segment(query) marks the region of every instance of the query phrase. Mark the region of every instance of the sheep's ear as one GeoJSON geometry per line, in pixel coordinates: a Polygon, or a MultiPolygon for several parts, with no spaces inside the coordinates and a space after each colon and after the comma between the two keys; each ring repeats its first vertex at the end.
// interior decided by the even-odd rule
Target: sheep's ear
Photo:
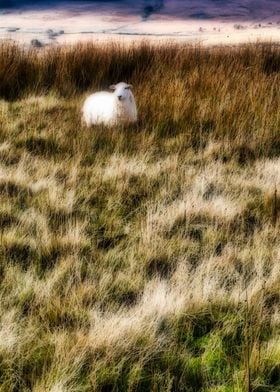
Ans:
{"type": "Polygon", "coordinates": [[[130,84],[128,84],[128,86],[131,90],[133,86],[130,84]]]}
{"type": "Polygon", "coordinates": [[[114,90],[116,89],[116,85],[112,84],[114,85],[110,85],[109,89],[114,90]]]}

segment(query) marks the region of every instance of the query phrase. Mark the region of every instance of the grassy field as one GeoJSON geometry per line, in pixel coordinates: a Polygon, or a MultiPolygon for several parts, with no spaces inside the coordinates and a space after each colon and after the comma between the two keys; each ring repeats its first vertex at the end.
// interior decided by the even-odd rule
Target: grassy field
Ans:
{"type": "Polygon", "coordinates": [[[29,51],[4,43],[0,47],[0,308],[0,391],[68,392],[113,391],[201,391],[206,392],[280,391],[280,60],[280,47],[276,45],[253,45],[241,48],[211,48],[173,46],[152,47],[147,44],[133,47],[83,45],[29,51]],[[126,128],[84,128],[81,124],[81,106],[88,93],[119,81],[132,82],[139,111],[139,124],[126,128]]]}

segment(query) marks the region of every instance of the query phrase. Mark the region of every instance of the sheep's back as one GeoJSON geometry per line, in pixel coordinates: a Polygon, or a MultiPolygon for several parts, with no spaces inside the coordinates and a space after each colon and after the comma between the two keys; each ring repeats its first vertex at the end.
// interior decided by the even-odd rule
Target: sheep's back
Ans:
{"type": "Polygon", "coordinates": [[[113,94],[108,92],[98,92],[89,96],[86,100],[83,107],[83,112],[84,118],[87,123],[95,124],[104,123],[110,123],[115,115],[115,100],[113,94]]]}

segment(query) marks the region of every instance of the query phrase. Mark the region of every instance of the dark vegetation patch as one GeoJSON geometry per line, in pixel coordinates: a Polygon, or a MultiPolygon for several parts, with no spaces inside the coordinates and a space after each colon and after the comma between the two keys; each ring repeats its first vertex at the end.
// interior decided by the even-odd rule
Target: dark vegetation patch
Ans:
{"type": "Polygon", "coordinates": [[[150,279],[157,276],[163,279],[167,279],[171,276],[175,269],[175,265],[174,260],[168,256],[163,254],[155,257],[150,258],[146,263],[146,271],[147,275],[150,279]]]}
{"type": "Polygon", "coordinates": [[[63,245],[57,244],[57,245],[47,249],[42,248],[39,246],[35,250],[28,242],[20,241],[15,241],[8,244],[3,244],[1,248],[1,255],[8,261],[15,264],[20,265],[23,270],[27,270],[30,266],[34,266],[38,276],[43,277],[46,272],[55,267],[55,266],[61,258],[71,255],[76,254],[82,257],[88,256],[90,249],[87,245],[72,245],[71,243],[63,245]]]}
{"type": "Polygon", "coordinates": [[[23,140],[19,140],[16,144],[17,147],[23,147],[30,153],[35,155],[42,156],[46,157],[56,155],[62,153],[63,151],[61,147],[54,139],[50,138],[45,138],[37,136],[31,136],[23,140]]]}
{"type": "Polygon", "coordinates": [[[47,271],[51,269],[58,263],[62,256],[66,254],[65,249],[64,251],[60,248],[57,246],[49,249],[45,249],[41,250],[37,256],[36,267],[36,268],[38,275],[43,277],[46,272],[47,271]]]}
{"type": "Polygon", "coordinates": [[[203,194],[202,197],[204,200],[212,200],[213,198],[218,196],[221,195],[222,191],[223,190],[219,189],[215,184],[211,183],[207,185],[206,189],[203,194]]]}
{"type": "MultiPolygon", "coordinates": [[[[117,282],[113,283],[108,294],[109,296],[109,300],[111,300],[116,303],[122,306],[130,307],[135,305],[139,297],[139,293],[138,288],[133,285],[133,282],[129,283],[125,281],[115,281],[117,282]]],[[[106,305],[104,302],[104,306],[106,305]]],[[[108,298],[106,301],[107,302],[108,298]]]]}
{"type": "Polygon", "coordinates": [[[7,197],[11,197],[12,198],[17,197],[21,199],[25,199],[33,194],[30,188],[24,185],[14,182],[11,180],[1,180],[0,185],[0,195],[7,197]]]}
{"type": "MultiPolygon", "coordinates": [[[[88,207],[96,209],[102,209],[106,207],[108,200],[109,196],[114,192],[115,192],[115,188],[114,184],[109,181],[104,181],[101,179],[102,180],[98,180],[96,184],[92,185],[88,192],[87,198],[86,198],[85,202],[87,203],[88,207]]],[[[83,201],[82,199],[81,202],[83,201]]]]}
{"type": "Polygon", "coordinates": [[[168,390],[168,387],[175,391],[192,391],[197,392],[202,390],[204,380],[203,375],[203,370],[200,363],[190,359],[187,353],[176,347],[172,347],[159,352],[158,351],[151,355],[143,362],[139,359],[139,363],[132,364],[125,361],[120,366],[109,364],[99,370],[97,376],[97,381],[100,386],[100,390],[105,392],[110,391],[116,387],[119,390],[126,390],[130,387],[137,391],[160,390],[168,390]]]}
{"type": "Polygon", "coordinates": [[[13,226],[13,225],[17,225],[19,221],[18,221],[17,217],[13,214],[7,211],[0,211],[0,229],[2,229],[13,226]]]}
{"type": "MultiPolygon", "coordinates": [[[[262,323],[266,321],[260,318],[259,310],[254,308],[248,309],[244,306],[240,306],[237,313],[233,311],[232,305],[221,305],[216,303],[210,308],[206,309],[198,309],[181,316],[176,323],[175,334],[178,343],[183,345],[192,351],[194,355],[202,355],[207,350],[208,340],[214,336],[221,336],[222,349],[228,358],[227,360],[231,362],[230,356],[234,356],[239,360],[242,358],[244,346],[247,338],[246,324],[249,323],[248,328],[252,329],[255,324],[255,331],[251,330],[251,339],[256,333],[255,337],[265,341],[267,338],[267,331],[263,334],[259,335],[262,323]]],[[[264,330],[266,329],[264,324],[264,330]]]]}
{"type": "Polygon", "coordinates": [[[124,210],[125,215],[129,214],[133,214],[138,207],[149,197],[150,190],[149,187],[149,183],[145,177],[143,178],[136,176],[131,176],[128,181],[127,185],[123,190],[121,194],[121,200],[124,210]]]}
{"type": "Polygon", "coordinates": [[[73,244],[69,242],[64,244],[59,242],[54,244],[50,247],[46,248],[43,246],[38,248],[34,257],[33,261],[33,265],[37,274],[39,278],[43,278],[48,271],[55,269],[61,259],[73,256],[79,257],[81,259],[90,257],[91,247],[87,244],[73,244]]]}
{"type": "MultiPolygon", "coordinates": [[[[278,194],[277,189],[272,187],[272,192],[265,194],[258,191],[248,200],[247,204],[240,214],[234,216],[231,220],[227,221],[219,217],[212,217],[205,213],[200,213],[189,215],[184,215],[177,218],[169,229],[165,233],[166,238],[170,238],[178,236],[181,238],[189,238],[199,243],[203,244],[204,236],[207,230],[210,229],[217,233],[223,233],[222,237],[218,238],[217,246],[214,254],[219,255],[227,242],[233,241],[237,234],[240,240],[248,241],[248,235],[253,235],[256,229],[260,229],[266,223],[276,225],[280,217],[280,197],[278,194]]],[[[220,191],[217,189],[214,190],[210,183],[210,185],[203,195],[204,198],[211,198],[214,193],[218,195],[220,191]]]]}
{"type": "Polygon", "coordinates": [[[175,236],[179,236],[182,238],[190,238],[195,241],[201,242],[203,238],[203,231],[207,228],[207,224],[212,224],[208,220],[207,216],[204,217],[200,214],[195,217],[193,215],[189,217],[190,216],[181,216],[176,219],[172,225],[166,232],[166,237],[171,238],[175,236]]]}
{"type": "MultiPolygon", "coordinates": [[[[34,381],[34,377],[41,377],[47,369],[51,368],[52,361],[55,354],[55,345],[48,341],[45,341],[40,344],[36,344],[39,337],[37,336],[32,339],[32,350],[28,350],[24,347],[27,353],[24,357],[21,362],[21,369],[25,376],[24,378],[14,377],[12,378],[13,382],[13,388],[16,390],[26,390],[30,389],[34,381]]],[[[5,369],[0,375],[0,380],[3,379],[3,386],[6,382],[5,377],[5,369]]],[[[4,370],[7,365],[7,361],[5,361],[5,358],[2,358],[4,370]]]]}
{"type": "Polygon", "coordinates": [[[67,228],[67,224],[70,224],[78,220],[78,219],[82,219],[86,217],[86,213],[80,210],[81,209],[76,209],[70,212],[62,209],[58,210],[49,209],[48,212],[48,223],[52,232],[56,232],[63,233],[67,228]]]}
{"type": "Polygon", "coordinates": [[[176,121],[172,118],[165,118],[161,120],[163,121],[158,122],[153,130],[157,137],[164,138],[169,137],[177,135],[182,132],[182,124],[183,122],[176,121]]]}
{"type": "Polygon", "coordinates": [[[19,163],[21,156],[20,152],[12,148],[8,149],[10,150],[4,150],[0,151],[0,162],[8,166],[13,165],[15,165],[19,163]]]}
{"type": "Polygon", "coordinates": [[[121,192],[120,197],[121,199],[122,211],[124,218],[130,218],[139,212],[140,207],[143,206],[146,201],[155,198],[157,193],[160,188],[162,179],[158,178],[154,180],[150,180],[146,175],[138,176],[134,175],[130,176],[125,186],[121,192]]]}
{"type": "Polygon", "coordinates": [[[14,243],[2,245],[1,250],[1,254],[7,261],[15,264],[20,265],[23,270],[27,270],[34,262],[36,260],[37,252],[31,246],[31,245],[26,242],[15,241],[14,243]]]}
{"type": "Polygon", "coordinates": [[[66,309],[62,307],[59,301],[57,303],[51,304],[45,309],[41,309],[40,316],[41,320],[52,330],[60,329],[62,328],[66,328],[70,331],[74,330],[81,327],[86,330],[89,328],[90,324],[86,314],[82,311],[78,312],[77,310],[69,308],[66,309]]]}
{"type": "Polygon", "coordinates": [[[255,159],[255,151],[251,148],[247,146],[244,144],[245,145],[235,146],[236,147],[232,148],[231,153],[233,157],[239,163],[237,164],[243,165],[247,164],[251,162],[255,159]]]}
{"type": "Polygon", "coordinates": [[[276,224],[279,218],[280,208],[280,198],[276,192],[270,194],[259,197],[256,197],[252,200],[248,202],[246,206],[241,215],[236,218],[235,222],[244,233],[249,234],[253,234],[254,230],[261,227],[265,223],[269,223],[276,224]]]}
{"type": "Polygon", "coordinates": [[[107,234],[99,234],[99,236],[97,239],[97,247],[98,249],[107,250],[111,249],[118,245],[126,236],[123,234],[116,234],[112,236],[111,234],[111,236],[107,234]]]}
{"type": "Polygon", "coordinates": [[[268,52],[264,58],[263,59],[263,65],[262,67],[264,72],[269,75],[274,74],[276,74],[280,72],[280,56],[279,52],[269,51],[268,52]]]}
{"type": "Polygon", "coordinates": [[[124,231],[124,223],[118,216],[118,210],[115,219],[106,220],[107,213],[111,216],[115,211],[105,210],[92,217],[92,221],[89,223],[87,231],[89,236],[92,238],[93,242],[99,250],[108,251],[116,247],[122,243],[126,247],[125,242],[127,235],[124,231]]]}
{"type": "Polygon", "coordinates": [[[114,226],[114,224],[106,223],[102,221],[95,221],[92,228],[90,228],[96,244],[97,249],[108,251],[108,250],[112,249],[118,245],[123,241],[124,241],[127,235],[124,232],[122,227],[120,227],[118,223],[114,226]]]}

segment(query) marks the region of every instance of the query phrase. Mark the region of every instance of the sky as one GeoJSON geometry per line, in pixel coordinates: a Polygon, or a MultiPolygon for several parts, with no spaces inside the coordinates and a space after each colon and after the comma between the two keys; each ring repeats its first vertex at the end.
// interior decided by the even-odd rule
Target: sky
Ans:
{"type": "Polygon", "coordinates": [[[92,9],[96,11],[101,10],[105,7],[114,11],[130,14],[141,14],[142,17],[147,18],[154,14],[162,13],[168,15],[180,16],[189,18],[202,19],[209,19],[215,17],[229,17],[231,16],[252,18],[255,19],[260,14],[261,19],[264,12],[266,17],[273,16],[279,11],[280,0],[71,0],[69,1],[63,0],[0,0],[0,9],[9,9],[11,13],[13,9],[26,7],[35,9],[38,8],[53,8],[58,6],[66,9],[74,5],[84,4],[84,11],[92,9]]]}

